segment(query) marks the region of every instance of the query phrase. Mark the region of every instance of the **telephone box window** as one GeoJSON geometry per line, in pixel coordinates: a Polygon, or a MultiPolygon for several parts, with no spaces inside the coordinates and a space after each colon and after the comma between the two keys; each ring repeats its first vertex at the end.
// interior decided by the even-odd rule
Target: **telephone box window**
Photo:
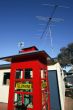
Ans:
{"type": "Polygon", "coordinates": [[[21,79],[22,77],[22,70],[16,70],[16,79],[21,79]]]}
{"type": "Polygon", "coordinates": [[[3,85],[9,85],[10,81],[10,73],[4,73],[3,81],[3,85]]]}
{"type": "Polygon", "coordinates": [[[41,70],[41,78],[46,78],[46,70],[41,70]]]}
{"type": "Polygon", "coordinates": [[[33,99],[32,95],[24,95],[24,105],[28,107],[26,108],[33,108],[33,104],[32,99],[33,99]]]}
{"type": "Polygon", "coordinates": [[[15,98],[14,101],[15,105],[19,105],[17,106],[22,105],[22,95],[20,94],[15,94],[15,98]]]}
{"type": "MultiPolygon", "coordinates": [[[[15,93],[14,103],[15,107],[16,107],[20,108],[19,107],[23,105],[28,108],[33,108],[33,103],[32,98],[33,100],[32,96],[32,95],[27,94],[29,95],[25,94],[24,95],[15,93]]],[[[20,109],[20,110],[21,110],[22,109],[20,109]]],[[[19,109],[18,109],[18,110],[19,110],[19,109]]]]}
{"type": "Polygon", "coordinates": [[[25,69],[24,74],[25,79],[31,79],[33,76],[32,70],[30,69],[25,69]]]}
{"type": "Polygon", "coordinates": [[[48,104],[46,104],[43,108],[42,110],[48,110],[48,104]]]}

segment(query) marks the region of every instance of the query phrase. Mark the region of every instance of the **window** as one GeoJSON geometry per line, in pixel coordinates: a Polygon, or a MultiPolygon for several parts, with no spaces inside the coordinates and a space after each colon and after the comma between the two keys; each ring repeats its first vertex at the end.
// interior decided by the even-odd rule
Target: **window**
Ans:
{"type": "Polygon", "coordinates": [[[46,78],[46,70],[41,70],[41,78],[46,78]]]}
{"type": "Polygon", "coordinates": [[[32,96],[33,95],[24,95],[24,105],[28,107],[28,108],[32,108],[33,107],[32,96]]]}
{"type": "MultiPolygon", "coordinates": [[[[18,108],[23,106],[21,105],[23,105],[28,108],[33,108],[33,99],[32,95],[23,94],[19,94],[15,93],[14,101],[14,105],[17,106],[18,106],[18,108]]],[[[20,110],[21,110],[21,109],[20,108],[20,110]]]]}
{"type": "Polygon", "coordinates": [[[22,105],[22,95],[20,94],[16,94],[15,92],[15,96],[14,101],[15,105],[22,105]]]}
{"type": "Polygon", "coordinates": [[[22,73],[23,71],[19,69],[17,69],[16,72],[16,79],[18,79],[22,78],[22,73]]]}
{"type": "Polygon", "coordinates": [[[32,70],[30,69],[25,69],[24,74],[25,79],[31,79],[33,77],[32,70]]]}
{"type": "Polygon", "coordinates": [[[33,78],[33,74],[32,69],[24,69],[20,70],[22,69],[17,69],[16,72],[16,79],[32,79],[33,78]]]}
{"type": "Polygon", "coordinates": [[[10,81],[10,73],[4,73],[3,81],[3,85],[9,85],[10,81]]]}

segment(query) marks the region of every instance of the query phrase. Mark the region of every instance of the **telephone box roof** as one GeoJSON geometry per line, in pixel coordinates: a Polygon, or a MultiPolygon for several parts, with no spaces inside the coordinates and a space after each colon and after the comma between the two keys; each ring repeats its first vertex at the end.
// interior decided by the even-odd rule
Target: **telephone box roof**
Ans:
{"type": "Polygon", "coordinates": [[[27,52],[21,53],[14,55],[4,57],[0,58],[0,60],[2,60],[10,62],[14,59],[17,59],[23,57],[23,58],[27,58],[31,56],[32,56],[32,58],[35,56],[39,55],[41,58],[44,58],[48,61],[52,61],[51,57],[44,51],[40,51],[36,50],[37,51],[27,52]]]}
{"type": "Polygon", "coordinates": [[[49,64],[53,63],[52,62],[52,61],[51,57],[44,51],[45,50],[39,51],[36,46],[31,46],[33,47],[24,48],[19,51],[19,54],[8,56],[0,58],[0,60],[2,60],[6,61],[11,62],[23,61],[24,59],[24,61],[31,60],[38,59],[49,64]]]}

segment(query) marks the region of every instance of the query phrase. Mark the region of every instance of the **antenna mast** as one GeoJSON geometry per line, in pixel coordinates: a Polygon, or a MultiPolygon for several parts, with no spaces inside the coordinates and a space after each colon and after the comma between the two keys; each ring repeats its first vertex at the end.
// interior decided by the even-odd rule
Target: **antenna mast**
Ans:
{"type": "Polygon", "coordinates": [[[57,7],[59,6],[57,5],[55,5],[52,13],[49,19],[43,32],[41,36],[41,40],[44,34],[45,34],[47,27],[48,29],[48,24],[49,26],[51,22],[55,12],[57,7]]]}
{"type": "Polygon", "coordinates": [[[51,29],[49,25],[49,34],[51,45],[52,51],[53,53],[53,39],[51,35],[51,29]]]}
{"type": "Polygon", "coordinates": [[[49,19],[43,32],[41,36],[41,39],[43,37],[46,31],[52,20],[56,10],[58,7],[63,8],[70,8],[67,6],[56,5],[50,4],[42,4],[46,6],[50,6],[54,7],[54,8],[51,15],[49,19]]]}
{"type": "Polygon", "coordinates": [[[24,42],[20,41],[18,44],[18,46],[20,49],[21,50],[24,46],[24,42]]]}

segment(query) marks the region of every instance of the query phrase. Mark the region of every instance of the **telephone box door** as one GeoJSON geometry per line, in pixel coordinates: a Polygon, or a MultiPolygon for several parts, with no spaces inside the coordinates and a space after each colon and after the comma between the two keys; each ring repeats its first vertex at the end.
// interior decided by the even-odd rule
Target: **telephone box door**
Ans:
{"type": "Polygon", "coordinates": [[[33,103],[32,88],[33,84],[32,80],[33,78],[33,74],[32,69],[28,68],[29,69],[16,69],[15,82],[14,98],[14,104],[15,110],[22,110],[22,108],[26,110],[34,109],[33,108],[33,103]]]}

